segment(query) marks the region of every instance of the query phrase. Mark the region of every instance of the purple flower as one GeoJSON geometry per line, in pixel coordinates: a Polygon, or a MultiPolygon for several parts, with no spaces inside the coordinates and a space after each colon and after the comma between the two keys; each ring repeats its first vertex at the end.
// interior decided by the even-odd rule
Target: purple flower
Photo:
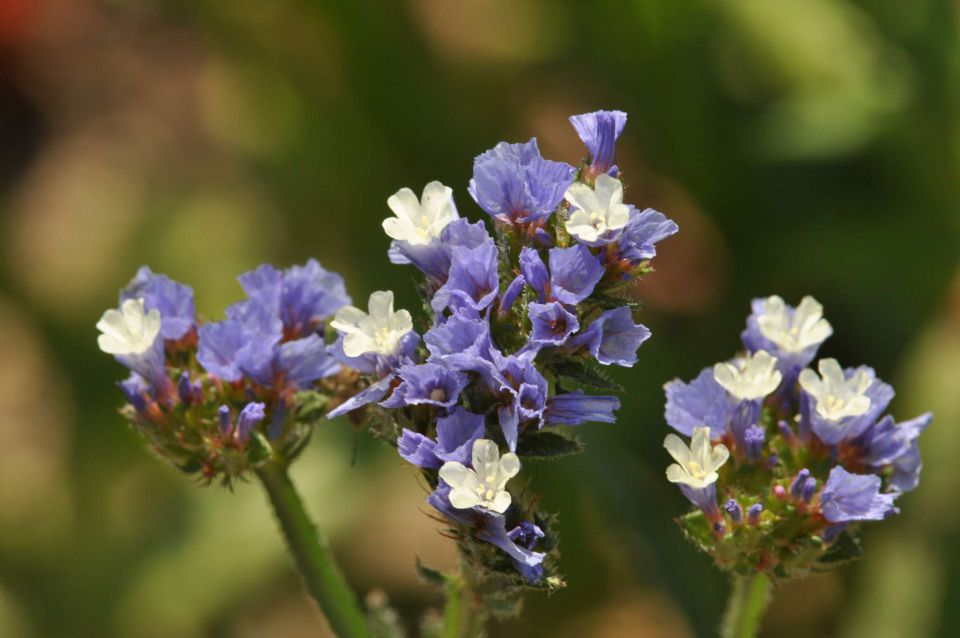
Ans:
{"type": "Polygon", "coordinates": [[[724,511],[729,515],[733,523],[738,524],[742,521],[743,515],[743,511],[741,506],[735,499],[731,498],[723,505],[724,511]]]}
{"type": "Polygon", "coordinates": [[[560,302],[571,305],[576,305],[591,295],[596,285],[603,277],[605,270],[603,266],[587,247],[579,244],[568,248],[554,248],[549,250],[549,265],[551,276],[550,296],[560,302]]]}
{"type": "Polygon", "coordinates": [[[754,526],[758,524],[763,511],[763,505],[760,503],[755,503],[748,508],[747,513],[747,523],[754,526]]]}
{"type": "Polygon", "coordinates": [[[396,387],[390,397],[380,404],[387,408],[397,408],[406,405],[417,405],[424,404],[450,408],[455,405],[461,392],[469,382],[467,375],[434,363],[427,363],[418,365],[406,365],[400,368],[397,374],[401,381],[400,385],[396,387]]]}
{"type": "Polygon", "coordinates": [[[891,465],[894,471],[890,478],[891,489],[902,492],[910,491],[918,485],[921,466],[918,437],[931,423],[933,415],[928,412],[918,417],[896,425],[892,416],[886,416],[864,433],[855,443],[863,449],[862,461],[878,472],[891,465]]]}
{"type": "Polygon", "coordinates": [[[437,442],[435,453],[440,460],[446,462],[459,462],[465,465],[470,464],[473,443],[484,436],[484,419],[483,415],[476,414],[458,406],[447,416],[437,419],[437,442]]]}
{"type": "Polygon", "coordinates": [[[503,142],[476,158],[474,164],[474,172],[468,190],[479,206],[496,220],[506,223],[528,223],[545,221],[559,205],[567,188],[573,180],[575,169],[564,163],[545,160],[541,156],[534,137],[529,142],[522,144],[510,144],[503,142]]]}
{"type": "Polygon", "coordinates": [[[716,483],[711,483],[703,488],[698,488],[682,483],[678,483],[678,486],[685,497],[694,505],[703,511],[709,518],[713,519],[719,517],[720,515],[716,499],[716,483]]]}
{"type": "Polygon", "coordinates": [[[527,284],[537,292],[541,303],[546,302],[546,293],[549,282],[549,274],[545,265],[536,249],[529,247],[523,247],[520,252],[519,261],[521,272],[527,284]]]}
{"type": "Polygon", "coordinates": [[[636,209],[631,210],[629,219],[618,241],[619,257],[635,264],[653,258],[656,254],[656,243],[678,232],[677,224],[659,212],[649,208],[639,213],[636,209]]]}
{"type": "Polygon", "coordinates": [[[547,400],[547,406],[544,415],[544,420],[547,425],[577,425],[587,422],[595,422],[614,423],[616,420],[614,412],[620,408],[620,402],[618,398],[611,396],[601,396],[587,395],[579,390],[570,393],[554,395],[547,400]]]}
{"type": "Polygon", "coordinates": [[[441,467],[442,463],[435,454],[436,442],[423,435],[404,428],[397,442],[398,452],[401,457],[412,464],[422,468],[435,469],[441,467]]]}
{"type": "Polygon", "coordinates": [[[509,312],[517,298],[522,292],[525,285],[525,280],[523,275],[517,275],[508,286],[501,297],[498,310],[499,315],[502,316],[509,312]]]}
{"type": "Polygon", "coordinates": [[[744,432],[744,443],[746,454],[749,460],[754,461],[758,461],[762,458],[763,448],[763,444],[765,440],[765,433],[762,427],[755,424],[746,428],[744,432]]]}
{"type": "Polygon", "coordinates": [[[235,435],[238,440],[242,442],[247,440],[257,424],[265,418],[265,404],[261,402],[253,402],[246,405],[242,410],[239,416],[236,428],[235,435]]]}
{"type": "Polygon", "coordinates": [[[177,392],[181,403],[188,405],[196,403],[202,403],[203,399],[202,384],[198,381],[192,381],[188,371],[183,371],[177,383],[177,392]]]}
{"type": "Polygon", "coordinates": [[[514,542],[528,549],[532,550],[539,540],[544,538],[545,534],[541,528],[531,521],[525,520],[508,532],[508,537],[514,542]]]}
{"type": "Polygon", "coordinates": [[[447,282],[435,293],[430,306],[438,313],[448,308],[465,307],[480,311],[489,306],[495,299],[499,291],[498,260],[500,256],[494,243],[488,242],[474,248],[454,247],[452,253],[452,261],[447,282]]]}
{"type": "Polygon", "coordinates": [[[394,380],[394,375],[389,375],[379,380],[346,401],[327,414],[327,419],[332,419],[346,414],[371,403],[378,402],[385,396],[394,380]]]}
{"type": "Polygon", "coordinates": [[[848,472],[840,466],[836,466],[831,471],[820,497],[820,508],[825,518],[832,523],[841,523],[865,520],[881,520],[899,511],[892,505],[899,494],[881,494],[880,490],[882,481],[878,475],[859,475],[848,472]]]}
{"type": "Polygon", "coordinates": [[[263,308],[266,315],[279,318],[282,322],[284,335],[288,339],[306,336],[318,330],[322,321],[334,315],[338,309],[351,303],[351,299],[346,293],[344,281],[339,274],[323,269],[315,259],[309,259],[304,266],[296,266],[280,271],[267,263],[238,277],[242,287],[251,301],[263,308]]]}
{"type": "Polygon", "coordinates": [[[433,282],[441,284],[446,281],[451,264],[452,252],[455,247],[474,248],[493,241],[482,222],[469,223],[466,219],[461,218],[451,222],[442,230],[439,239],[432,239],[429,243],[417,245],[404,241],[393,241],[388,253],[391,262],[397,264],[413,264],[433,282]]]}
{"type": "MultiPolygon", "coordinates": [[[[841,442],[856,439],[875,423],[885,410],[894,396],[894,391],[891,386],[876,377],[873,369],[866,365],[858,368],[851,368],[835,373],[836,379],[831,379],[816,389],[820,391],[821,396],[816,396],[808,391],[809,385],[805,386],[801,393],[801,431],[812,431],[820,440],[829,445],[835,445],[841,442]],[[831,413],[829,402],[831,387],[835,395],[838,387],[843,388],[842,383],[846,384],[854,399],[865,396],[869,403],[865,411],[852,415],[845,415],[841,411],[835,418],[831,413]],[[859,394],[852,387],[859,379],[866,388],[859,394]]],[[[827,372],[825,363],[836,361],[824,359],[819,362],[826,380],[827,372]]],[[[801,385],[804,386],[806,376],[813,371],[805,370],[800,373],[801,385]]],[[[816,374],[811,374],[811,378],[816,378],[816,374]]]]}
{"type": "Polygon", "coordinates": [[[288,384],[298,388],[306,388],[315,381],[332,375],[339,371],[340,365],[331,354],[323,339],[315,334],[309,336],[280,344],[275,357],[274,364],[275,373],[283,374],[283,380],[288,384]]]}
{"type": "Polygon", "coordinates": [[[621,111],[608,111],[601,110],[590,113],[571,116],[570,120],[578,135],[590,153],[590,162],[589,171],[593,176],[605,173],[615,177],[619,170],[614,164],[614,153],[616,141],[622,132],[627,120],[627,114],[621,111]]]}
{"type": "Polygon", "coordinates": [[[579,327],[577,316],[565,309],[563,305],[558,302],[551,302],[546,304],[534,303],[529,304],[528,311],[532,326],[531,342],[540,345],[562,345],[579,327]]]}
{"type": "Polygon", "coordinates": [[[501,397],[502,402],[498,408],[499,421],[510,452],[515,452],[520,424],[535,421],[538,428],[543,425],[548,389],[548,382],[532,363],[532,352],[504,357],[495,351],[491,377],[487,381],[489,389],[496,395],[501,397]]]}
{"type": "Polygon", "coordinates": [[[581,333],[569,340],[568,346],[572,348],[584,348],[589,352],[603,365],[617,365],[630,368],[637,362],[637,351],[641,344],[651,336],[650,330],[641,324],[634,324],[630,307],[622,306],[604,312],[599,316],[581,333]]]}
{"type": "Polygon", "coordinates": [[[193,291],[191,287],[177,282],[162,274],[155,274],[148,266],[142,266],[134,277],[119,295],[120,303],[128,299],[143,299],[146,311],[157,310],[161,316],[161,334],[165,340],[177,340],[183,337],[194,327],[195,313],[193,291]]]}
{"type": "Polygon", "coordinates": [[[143,412],[150,397],[148,384],[140,375],[132,371],[127,379],[117,383],[127,402],[133,406],[138,413],[143,412]]]}
{"type": "Polygon", "coordinates": [[[691,436],[695,427],[706,426],[710,428],[712,440],[717,440],[723,437],[727,429],[727,422],[731,414],[731,407],[727,392],[715,381],[712,368],[707,367],[695,379],[688,384],[677,379],[667,383],[665,389],[667,400],[665,411],[665,418],[668,424],[680,433],[691,436]]]}
{"type": "Polygon", "coordinates": [[[494,545],[506,553],[512,560],[514,566],[521,575],[530,583],[537,583],[543,578],[544,572],[542,564],[545,557],[544,553],[534,551],[518,544],[510,537],[510,533],[506,529],[504,516],[493,514],[484,518],[484,525],[476,533],[476,538],[494,545]]]}

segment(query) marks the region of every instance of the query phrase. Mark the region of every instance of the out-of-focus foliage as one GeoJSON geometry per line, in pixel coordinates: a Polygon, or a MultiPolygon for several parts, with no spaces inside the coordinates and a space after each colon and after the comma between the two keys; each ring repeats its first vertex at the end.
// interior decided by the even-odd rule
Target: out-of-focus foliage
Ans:
{"type": "MultiPolygon", "coordinates": [[[[533,130],[546,157],[575,162],[581,148],[565,116],[601,108],[620,108],[631,115],[617,158],[630,180],[629,202],[661,209],[679,222],[682,233],[662,246],[656,271],[638,290],[653,337],[641,350],[641,366],[616,376],[629,390],[618,424],[583,432],[592,451],[562,465],[530,464],[535,487],[561,516],[566,591],[530,601],[522,619],[496,629],[496,635],[710,635],[726,593],[722,575],[686,545],[672,520],[687,507],[663,477],[662,383],[729,354],[751,298],[776,292],[791,300],[816,295],[837,331],[822,355],[871,365],[902,390],[891,407],[896,414],[937,413],[922,445],[926,466],[921,488],[901,500],[902,515],[865,535],[867,561],[779,592],[765,628],[770,635],[949,635],[960,621],[960,519],[950,505],[956,500],[960,287],[956,286],[960,209],[960,12],[947,0],[669,0],[578,2],[571,0],[410,0],[405,2],[0,0],[0,633],[4,636],[316,636],[317,617],[301,590],[256,485],[200,490],[154,460],[115,412],[122,369],[96,352],[94,322],[141,263],[194,285],[203,315],[216,319],[242,293],[231,277],[267,259],[285,266],[312,256],[345,275],[355,299],[384,287],[397,290],[399,306],[415,306],[409,270],[389,266],[379,225],[390,193],[437,179],[452,186],[462,215],[481,215],[466,193],[472,157],[503,139],[516,142],[533,130]]],[[[361,592],[383,588],[412,625],[438,598],[415,574],[415,555],[441,568],[452,563],[449,547],[421,511],[424,495],[401,460],[343,427],[321,427],[295,474],[318,521],[332,534],[346,571],[361,592]]]]}

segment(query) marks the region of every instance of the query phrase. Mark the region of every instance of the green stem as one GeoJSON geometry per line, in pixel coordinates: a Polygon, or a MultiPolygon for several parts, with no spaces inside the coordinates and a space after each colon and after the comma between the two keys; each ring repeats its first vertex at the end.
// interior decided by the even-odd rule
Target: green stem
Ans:
{"type": "Polygon", "coordinates": [[[770,599],[771,582],[766,572],[758,572],[751,575],[734,577],[732,589],[723,622],[722,633],[723,638],[752,638],[758,634],[762,618],[770,599]]]}
{"type": "Polygon", "coordinates": [[[445,592],[446,600],[444,609],[443,634],[443,638],[461,638],[465,634],[464,629],[463,606],[463,580],[458,576],[454,575],[450,575],[446,577],[445,592]]]}
{"type": "Polygon", "coordinates": [[[311,595],[319,605],[335,634],[341,638],[368,638],[370,634],[364,612],[355,594],[347,583],[335,562],[326,539],[315,526],[308,515],[298,494],[287,473],[286,463],[275,459],[257,470],[257,475],[264,486],[290,551],[311,595]]]}

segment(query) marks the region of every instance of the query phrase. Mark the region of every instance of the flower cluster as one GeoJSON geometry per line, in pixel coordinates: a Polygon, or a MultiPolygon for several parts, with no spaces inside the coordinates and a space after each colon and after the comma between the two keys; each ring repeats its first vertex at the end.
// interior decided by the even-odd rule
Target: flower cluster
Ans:
{"type": "Polygon", "coordinates": [[[477,157],[467,192],[492,221],[493,230],[459,216],[452,189],[438,182],[427,183],[420,197],[405,187],[386,201],[393,215],[382,223],[392,242],[387,253],[394,264],[413,264],[424,276],[419,288],[429,318],[420,342],[406,311],[394,311],[390,292],[373,293],[368,312],[352,307],[341,308],[331,325],[342,334],[338,359],[362,373],[366,388],[330,412],[330,417],[360,411],[376,433],[396,445],[401,457],[419,468],[431,491],[427,502],[444,518],[474,574],[497,579],[497,588],[519,585],[554,587],[562,582],[551,570],[557,541],[552,517],[535,510],[535,500],[515,486],[525,460],[579,452],[581,446],[566,427],[591,422],[614,423],[618,398],[584,391],[618,389],[603,371],[603,366],[632,366],[650,331],[634,319],[635,304],[621,293],[649,269],[658,241],[677,232],[676,224],[654,209],[639,210],[624,203],[624,186],[613,160],[615,142],[626,121],[625,113],[600,111],[570,118],[590,154],[578,167],[542,158],[535,138],[525,143],[501,143],[477,157]]]}
{"type": "Polygon", "coordinates": [[[338,374],[342,367],[324,337],[330,317],[350,302],[341,277],[322,268],[314,259],[305,264],[282,271],[266,264],[238,278],[248,298],[229,307],[223,321],[202,324],[195,316],[193,289],[143,267],[121,293],[119,308],[107,310],[98,323],[100,348],[131,370],[129,378],[119,384],[129,404],[122,411],[162,457],[188,473],[199,472],[207,482],[217,478],[228,484],[277,452],[287,459],[295,457],[309,438],[311,424],[322,415],[327,396],[317,392],[316,382],[338,374]]]}
{"type": "Polygon", "coordinates": [[[690,383],[674,380],[666,385],[666,421],[675,431],[692,438],[689,447],[675,434],[667,435],[664,446],[676,462],[667,469],[667,476],[698,509],[679,521],[690,539],[714,558],[720,567],[742,573],[761,570],[782,578],[798,576],[858,555],[857,530],[859,522],[881,520],[898,512],[894,504],[900,495],[917,487],[921,465],[917,438],[933,419],[930,412],[900,424],[884,413],[894,395],[892,387],[878,378],[870,367],[844,368],[834,359],[822,359],[811,369],[819,347],[833,332],[820,304],[808,296],[795,308],[774,296],[755,300],[742,337],[745,352],[741,356],[705,369],[690,383]]]}

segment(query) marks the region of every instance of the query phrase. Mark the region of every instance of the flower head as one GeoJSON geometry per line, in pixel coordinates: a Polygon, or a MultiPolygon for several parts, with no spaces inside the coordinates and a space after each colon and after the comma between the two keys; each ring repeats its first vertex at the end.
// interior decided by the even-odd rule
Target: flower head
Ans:
{"type": "Polygon", "coordinates": [[[379,291],[371,294],[369,300],[369,314],[353,306],[345,306],[337,312],[331,326],[344,333],[343,346],[344,353],[350,357],[357,357],[369,353],[380,355],[390,355],[395,353],[403,336],[412,331],[412,317],[407,310],[394,311],[393,291],[379,291]]]}
{"type": "Polygon", "coordinates": [[[732,396],[742,401],[750,401],[760,399],[767,396],[778,387],[782,379],[782,375],[776,368],[776,358],[761,350],[742,359],[735,359],[733,363],[719,363],[714,366],[714,380],[732,396]]]}
{"type": "Polygon", "coordinates": [[[817,415],[826,420],[836,422],[849,417],[856,417],[864,414],[871,408],[871,401],[866,392],[874,382],[874,376],[868,368],[860,368],[849,375],[845,374],[836,359],[821,359],[819,365],[820,377],[813,370],[805,369],[800,373],[799,380],[801,387],[815,402],[817,415]]]}
{"type": "Polygon", "coordinates": [[[144,299],[127,299],[122,302],[119,309],[107,309],[95,326],[103,333],[98,336],[98,346],[104,353],[116,355],[139,355],[148,351],[153,345],[161,330],[162,319],[160,313],[156,308],[146,312],[144,299]]]}
{"type": "Polygon", "coordinates": [[[146,311],[157,310],[161,316],[161,333],[164,339],[175,340],[182,338],[193,328],[195,314],[193,292],[191,287],[177,282],[164,275],[155,273],[147,266],[142,266],[120,294],[120,302],[142,298],[146,311]]]}
{"type": "Polygon", "coordinates": [[[664,441],[664,446],[676,462],[668,467],[666,472],[668,480],[673,483],[678,483],[695,488],[704,488],[716,482],[718,478],[717,470],[729,459],[729,450],[722,444],[710,445],[710,429],[706,427],[699,427],[694,429],[691,443],[689,447],[675,434],[668,434],[664,441]]]}
{"type": "Polygon", "coordinates": [[[589,170],[594,175],[615,171],[614,158],[615,143],[626,124],[627,116],[625,112],[600,110],[595,112],[572,116],[569,118],[578,135],[587,148],[591,156],[589,170]]]}
{"type": "Polygon", "coordinates": [[[811,296],[805,296],[795,309],[788,307],[781,297],[775,295],[762,300],[756,318],[760,333],[785,353],[797,353],[812,347],[818,346],[832,334],[832,328],[829,322],[823,317],[823,306],[811,296]]]}
{"type": "Polygon", "coordinates": [[[447,462],[441,468],[439,474],[441,479],[451,487],[449,498],[452,505],[458,509],[481,508],[503,514],[511,504],[511,494],[504,489],[509,479],[516,475],[520,469],[519,457],[512,453],[506,453],[501,458],[497,444],[487,438],[474,441],[472,453],[472,469],[456,461],[447,462]]]}
{"type": "Polygon", "coordinates": [[[387,235],[393,239],[407,242],[412,245],[423,245],[439,238],[443,229],[458,216],[452,197],[452,189],[436,180],[425,185],[420,201],[409,187],[401,189],[387,200],[388,205],[395,216],[384,220],[382,225],[387,235]]]}
{"type": "Polygon", "coordinates": [[[623,187],[620,181],[602,173],[596,179],[595,187],[591,188],[584,183],[574,183],[567,190],[564,197],[572,206],[572,212],[565,224],[566,230],[580,241],[590,244],[611,240],[612,231],[620,230],[628,224],[631,208],[623,203],[623,187]]]}
{"type": "Polygon", "coordinates": [[[880,476],[853,474],[838,466],[832,469],[820,497],[820,508],[825,518],[832,523],[837,523],[864,520],[881,520],[897,511],[893,504],[898,494],[881,494],[880,490],[882,482],[880,476]]]}

